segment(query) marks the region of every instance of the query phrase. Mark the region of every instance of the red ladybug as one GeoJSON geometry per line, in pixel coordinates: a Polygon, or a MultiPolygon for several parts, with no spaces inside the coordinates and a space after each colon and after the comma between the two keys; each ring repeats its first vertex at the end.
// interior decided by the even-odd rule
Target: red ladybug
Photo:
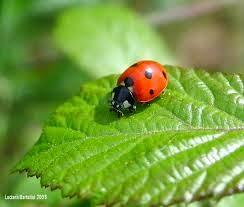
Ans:
{"type": "Polygon", "coordinates": [[[136,108],[135,102],[141,103],[145,103],[149,102],[153,100],[161,94],[168,85],[168,79],[166,71],[164,67],[160,63],[153,61],[148,60],[144,60],[136,63],[132,65],[122,73],[117,82],[117,87],[114,88],[112,92],[111,110],[118,112],[118,116],[122,116],[124,111],[128,109],[132,113],[136,108]]]}

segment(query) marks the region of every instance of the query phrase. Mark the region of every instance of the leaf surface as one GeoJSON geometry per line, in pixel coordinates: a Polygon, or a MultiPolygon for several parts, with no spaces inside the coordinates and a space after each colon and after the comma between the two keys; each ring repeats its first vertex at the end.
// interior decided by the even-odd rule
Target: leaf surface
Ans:
{"type": "Polygon", "coordinates": [[[87,70],[93,77],[98,77],[122,71],[130,63],[134,63],[141,59],[154,59],[169,64],[173,64],[173,59],[169,53],[166,46],[147,24],[142,21],[140,17],[139,17],[129,10],[124,8],[112,6],[89,7],[79,7],[65,11],[58,20],[57,25],[54,31],[54,37],[58,47],[83,69],[87,70]]]}
{"type": "Polygon", "coordinates": [[[29,175],[41,176],[41,185],[49,186],[53,189],[60,188],[64,196],[78,196],[82,199],[89,199],[98,204],[148,205],[159,204],[167,205],[184,202],[189,202],[206,198],[219,198],[226,195],[244,191],[244,143],[243,76],[218,73],[210,74],[201,70],[185,69],[167,66],[170,82],[164,94],[150,105],[139,105],[136,113],[118,119],[115,113],[109,112],[108,101],[112,89],[115,85],[117,77],[116,75],[106,77],[83,85],[79,94],[58,108],[46,123],[39,141],[34,146],[16,166],[15,171],[27,171],[29,175]]]}

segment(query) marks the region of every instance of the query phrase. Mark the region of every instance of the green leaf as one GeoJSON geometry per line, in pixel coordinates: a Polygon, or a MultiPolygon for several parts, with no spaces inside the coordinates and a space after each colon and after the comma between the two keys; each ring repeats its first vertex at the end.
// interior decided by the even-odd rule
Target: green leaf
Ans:
{"type": "Polygon", "coordinates": [[[169,54],[168,50],[165,45],[149,26],[144,23],[139,17],[127,9],[118,7],[106,6],[108,7],[94,7],[92,8],[80,7],[68,10],[61,15],[59,19],[56,27],[54,36],[58,46],[65,53],[73,60],[92,75],[96,77],[113,73],[120,72],[130,63],[133,63],[141,59],[156,59],[165,63],[170,64],[174,62],[169,54]]]}
{"type": "Polygon", "coordinates": [[[29,176],[41,176],[41,185],[61,189],[63,196],[78,196],[82,199],[89,199],[96,203],[134,205],[170,204],[193,201],[206,198],[218,199],[226,195],[244,191],[244,112],[243,107],[244,99],[243,95],[244,87],[242,75],[231,75],[219,73],[210,74],[201,70],[185,70],[177,67],[167,66],[170,79],[170,83],[164,94],[150,105],[139,105],[136,113],[118,119],[115,113],[109,112],[108,101],[110,93],[116,82],[116,75],[103,78],[83,85],[80,94],[74,97],[56,110],[46,123],[40,138],[29,153],[16,165],[15,171],[27,171],[29,176]]]}
{"type": "Polygon", "coordinates": [[[189,204],[185,204],[183,203],[170,206],[171,207],[241,207],[243,206],[244,198],[244,193],[239,193],[241,194],[236,194],[229,196],[227,196],[219,200],[217,199],[204,200],[200,201],[193,202],[189,204]]]}
{"type": "Polygon", "coordinates": [[[239,194],[231,196],[226,197],[219,202],[217,206],[218,207],[242,207],[244,202],[244,193],[240,194],[239,194]]]}

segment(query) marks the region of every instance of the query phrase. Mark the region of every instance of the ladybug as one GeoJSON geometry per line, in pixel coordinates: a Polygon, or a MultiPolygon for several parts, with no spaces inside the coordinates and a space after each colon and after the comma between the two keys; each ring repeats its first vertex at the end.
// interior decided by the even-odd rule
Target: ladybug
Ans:
{"type": "Polygon", "coordinates": [[[147,60],[142,60],[132,65],[122,73],[117,82],[117,86],[113,89],[112,93],[111,106],[111,110],[117,112],[119,117],[124,115],[124,111],[128,110],[128,111],[132,112],[136,110],[136,103],[147,103],[153,100],[161,94],[168,85],[168,77],[164,66],[159,63],[155,61],[147,60]]]}

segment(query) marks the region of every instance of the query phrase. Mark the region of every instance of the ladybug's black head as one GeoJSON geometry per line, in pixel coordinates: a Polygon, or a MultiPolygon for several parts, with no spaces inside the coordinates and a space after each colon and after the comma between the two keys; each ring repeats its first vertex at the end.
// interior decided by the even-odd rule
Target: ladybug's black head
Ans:
{"type": "Polygon", "coordinates": [[[130,89],[130,88],[132,85],[131,79],[125,79],[125,81],[120,85],[114,88],[112,92],[112,97],[111,104],[112,110],[116,111],[119,115],[123,115],[123,111],[126,109],[129,109],[130,111],[135,109],[135,101],[132,93],[130,89]]]}

